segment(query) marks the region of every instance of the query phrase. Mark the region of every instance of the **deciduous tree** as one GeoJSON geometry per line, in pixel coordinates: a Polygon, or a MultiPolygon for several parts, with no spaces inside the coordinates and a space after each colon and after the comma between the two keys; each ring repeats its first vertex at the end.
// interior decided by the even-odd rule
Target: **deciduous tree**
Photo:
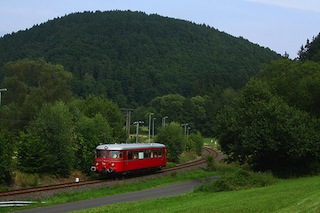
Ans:
{"type": "Polygon", "coordinates": [[[22,170],[29,172],[33,172],[54,174],[62,176],[68,176],[73,165],[74,155],[72,148],[73,131],[72,120],[72,115],[70,112],[68,107],[62,102],[58,102],[54,104],[45,104],[34,121],[32,121],[28,128],[28,134],[23,141],[19,154],[19,162],[22,170]],[[30,166],[35,168],[29,168],[30,166]]]}
{"type": "Polygon", "coordinates": [[[178,162],[179,160],[180,154],[184,151],[186,142],[186,138],[183,132],[183,130],[181,126],[177,123],[173,122],[171,122],[162,129],[160,131],[157,135],[155,139],[156,142],[165,144],[166,145],[167,153],[167,159],[170,161],[174,162],[178,162]]]}

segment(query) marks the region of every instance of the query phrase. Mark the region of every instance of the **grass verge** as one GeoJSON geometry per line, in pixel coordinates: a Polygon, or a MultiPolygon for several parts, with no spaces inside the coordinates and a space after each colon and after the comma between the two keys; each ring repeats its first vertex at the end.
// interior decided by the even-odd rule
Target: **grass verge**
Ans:
{"type": "Polygon", "coordinates": [[[195,212],[199,213],[216,212],[228,212],[247,213],[253,212],[268,213],[272,212],[283,213],[308,212],[320,212],[320,193],[319,189],[320,185],[320,176],[314,177],[285,180],[281,180],[273,185],[265,187],[234,191],[224,192],[195,192],[173,197],[149,200],[136,202],[115,204],[93,209],[78,211],[79,212],[93,213],[100,212],[124,212],[130,209],[130,213],[141,212],[195,212]]]}

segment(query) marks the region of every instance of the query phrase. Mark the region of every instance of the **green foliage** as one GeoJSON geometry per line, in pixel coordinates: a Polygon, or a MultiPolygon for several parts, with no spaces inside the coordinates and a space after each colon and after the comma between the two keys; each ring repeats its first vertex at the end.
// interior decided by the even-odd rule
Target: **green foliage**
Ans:
{"type": "Polygon", "coordinates": [[[301,48],[299,52],[298,51],[299,60],[303,61],[312,60],[310,61],[320,62],[320,33],[315,37],[313,37],[311,43],[308,38],[306,45],[305,43],[305,46],[301,46],[301,48]]]}
{"type": "Polygon", "coordinates": [[[72,147],[72,116],[67,106],[61,102],[57,102],[56,104],[50,105],[46,104],[41,110],[34,121],[33,120],[28,129],[29,134],[25,137],[21,137],[24,139],[19,150],[19,159],[20,167],[21,171],[32,172],[54,174],[62,176],[68,176],[73,165],[73,159],[74,159],[72,147]]]}
{"type": "Polygon", "coordinates": [[[177,123],[173,122],[171,122],[162,129],[160,131],[156,137],[155,140],[156,142],[165,144],[166,145],[167,155],[167,160],[170,161],[174,162],[178,162],[180,154],[184,151],[185,147],[186,140],[183,131],[182,127],[177,123]]]}
{"type": "Polygon", "coordinates": [[[183,111],[183,106],[186,98],[178,94],[170,94],[163,96],[159,97],[155,97],[150,103],[150,107],[155,110],[156,113],[162,117],[163,117],[167,116],[171,118],[169,119],[175,121],[180,121],[182,116],[181,112],[183,111]]]}
{"type": "MultiPolygon", "coordinates": [[[[80,113],[89,118],[93,118],[99,114],[104,118],[110,127],[105,130],[106,134],[109,135],[108,130],[113,138],[112,141],[108,135],[107,137],[109,143],[120,143],[125,141],[127,137],[126,133],[123,129],[124,117],[117,105],[103,96],[89,95],[87,98],[82,100],[80,99],[75,100],[72,104],[75,108],[80,110],[80,113]]],[[[100,142],[106,142],[106,139],[104,139],[100,142]]],[[[97,130],[102,130],[98,126],[97,130]]],[[[103,124],[104,128],[107,124],[103,124]]]]}
{"type": "Polygon", "coordinates": [[[289,105],[294,106],[304,111],[306,111],[320,118],[320,108],[318,107],[320,104],[320,87],[319,89],[320,81],[320,64],[315,62],[309,61],[303,63],[299,61],[294,62],[287,60],[281,60],[279,61],[274,61],[269,65],[264,67],[259,73],[256,77],[262,80],[269,84],[272,89],[273,87],[273,93],[278,96],[281,96],[289,105]]]}
{"type": "Polygon", "coordinates": [[[58,102],[52,105],[46,103],[37,115],[35,120],[30,123],[27,134],[21,133],[20,137],[19,154],[19,167],[22,171],[30,173],[44,173],[68,176],[71,170],[75,168],[85,172],[89,172],[93,157],[92,151],[101,143],[114,143],[126,137],[121,125],[123,121],[123,118],[120,111],[115,104],[101,96],[95,96],[91,95],[86,99],[76,99],[67,105],[61,102],[58,102]]]}
{"type": "Polygon", "coordinates": [[[1,117],[7,121],[5,122],[1,122],[0,125],[7,127],[12,130],[14,129],[17,131],[22,130],[41,108],[44,103],[53,103],[56,101],[60,101],[67,102],[71,100],[72,94],[69,83],[72,77],[71,73],[65,71],[61,65],[55,65],[45,62],[42,58],[35,61],[27,60],[21,60],[5,64],[1,71],[1,73],[5,76],[1,85],[9,90],[2,96],[2,102],[5,106],[1,108],[0,113],[1,117]]]}
{"type": "Polygon", "coordinates": [[[12,171],[12,157],[14,148],[14,144],[12,139],[12,135],[7,131],[2,130],[0,133],[0,184],[6,183],[7,184],[13,183],[12,182],[13,178],[12,171]]]}
{"type": "Polygon", "coordinates": [[[113,143],[114,141],[112,134],[112,130],[107,119],[100,114],[96,114],[95,116],[91,118],[83,116],[78,120],[75,131],[76,137],[76,145],[75,149],[76,163],[75,167],[80,170],[86,172],[90,173],[90,168],[92,164],[93,155],[92,153],[96,146],[102,143],[113,143]]]}
{"type": "MultiPolygon", "coordinates": [[[[212,136],[213,132],[213,125],[216,113],[217,113],[219,108],[220,108],[225,104],[221,97],[223,90],[222,90],[211,96],[198,96],[187,98],[177,94],[171,94],[163,96],[159,96],[155,98],[148,104],[150,108],[141,107],[137,108],[134,112],[133,116],[133,120],[138,120],[142,117],[149,112],[153,112],[157,118],[167,117],[166,122],[170,121],[174,121],[180,123],[188,123],[188,132],[196,134],[195,133],[199,132],[204,135],[208,135],[212,136]]],[[[154,124],[162,127],[162,119],[157,119],[154,124]]],[[[189,145],[194,146],[194,144],[191,140],[189,145]]],[[[188,144],[187,145],[187,149],[189,149],[188,144]]],[[[200,152],[198,148],[198,155],[200,152]]]]}
{"type": "Polygon", "coordinates": [[[211,171],[215,170],[215,157],[211,154],[207,155],[206,154],[205,158],[207,166],[207,170],[211,171]]]}
{"type": "MultiPolygon", "coordinates": [[[[193,152],[184,151],[180,156],[179,161],[180,164],[185,163],[187,163],[196,159],[197,159],[198,156],[193,152]]],[[[167,166],[169,165],[166,165],[166,168],[171,168],[167,166]]]]}
{"type": "MultiPolygon", "coordinates": [[[[50,173],[52,172],[47,170],[52,166],[50,165],[51,155],[49,160],[47,154],[48,156],[47,146],[43,143],[41,139],[38,135],[29,133],[30,134],[26,134],[22,132],[20,135],[20,141],[18,147],[18,168],[22,171],[29,173],[50,173]]],[[[50,151],[49,154],[50,155],[50,151]]]]}
{"type": "Polygon", "coordinates": [[[232,174],[230,174],[220,177],[209,182],[206,182],[202,184],[201,185],[196,191],[207,192],[214,192],[233,191],[252,188],[263,187],[268,186],[274,184],[276,180],[271,174],[265,173],[255,173],[251,172],[241,169],[239,169],[239,170],[232,174]]]}
{"type": "Polygon", "coordinates": [[[234,104],[225,108],[217,117],[216,130],[219,134],[219,142],[223,151],[228,155],[230,161],[236,161],[242,163],[249,163],[255,170],[271,171],[280,176],[287,176],[298,175],[317,172],[320,167],[319,163],[320,150],[318,145],[320,140],[320,136],[318,132],[319,126],[319,120],[306,112],[289,105],[278,96],[274,95],[272,88],[264,81],[253,79],[246,86],[242,91],[240,96],[234,104]]]}
{"type": "Polygon", "coordinates": [[[187,148],[189,144],[189,151],[195,151],[195,153],[199,156],[203,155],[202,154],[203,146],[204,144],[202,136],[200,132],[199,132],[196,134],[193,133],[188,136],[187,144],[187,148]]]}

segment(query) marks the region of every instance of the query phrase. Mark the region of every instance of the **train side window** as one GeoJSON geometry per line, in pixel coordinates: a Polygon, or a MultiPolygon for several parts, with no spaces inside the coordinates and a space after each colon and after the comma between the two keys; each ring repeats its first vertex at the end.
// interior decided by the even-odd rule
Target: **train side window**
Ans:
{"type": "Polygon", "coordinates": [[[134,151],[134,159],[138,159],[138,151],[134,151]]]}
{"type": "Polygon", "coordinates": [[[133,158],[133,156],[131,151],[128,151],[128,160],[134,159],[133,158]]]}
{"type": "Polygon", "coordinates": [[[158,157],[162,157],[162,150],[158,150],[158,157]]]}
{"type": "Polygon", "coordinates": [[[150,158],[153,158],[154,157],[154,153],[152,149],[150,152],[150,158]]]}
{"type": "Polygon", "coordinates": [[[119,151],[119,158],[120,158],[124,157],[122,155],[122,151],[119,151]]]}
{"type": "Polygon", "coordinates": [[[144,153],[145,152],[141,151],[139,153],[139,158],[137,159],[143,159],[144,157],[144,153]]]}
{"type": "Polygon", "coordinates": [[[149,150],[145,150],[144,153],[144,158],[149,158],[149,150]]]}

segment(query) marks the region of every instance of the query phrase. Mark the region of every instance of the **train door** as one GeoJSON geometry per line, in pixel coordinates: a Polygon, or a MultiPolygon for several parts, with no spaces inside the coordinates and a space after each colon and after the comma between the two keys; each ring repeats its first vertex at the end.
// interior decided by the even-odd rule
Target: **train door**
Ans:
{"type": "Polygon", "coordinates": [[[124,171],[126,171],[130,170],[130,162],[133,158],[133,154],[132,151],[128,150],[130,151],[124,151],[124,171]]]}

